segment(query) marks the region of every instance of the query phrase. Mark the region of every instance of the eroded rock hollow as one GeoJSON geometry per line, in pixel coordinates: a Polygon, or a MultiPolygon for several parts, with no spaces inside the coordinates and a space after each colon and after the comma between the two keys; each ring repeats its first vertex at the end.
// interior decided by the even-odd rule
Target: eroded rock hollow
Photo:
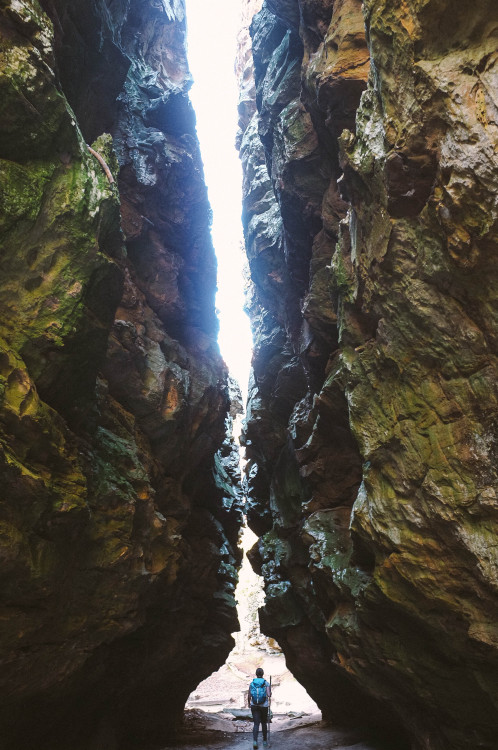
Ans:
{"type": "Polygon", "coordinates": [[[265,576],[266,602],[260,618],[264,632],[279,641],[291,669],[331,720],[365,723],[395,741],[393,746],[432,750],[495,749],[498,735],[498,586],[497,413],[498,212],[497,147],[498,6],[491,0],[364,0],[265,0],[251,23],[254,83],[251,108],[251,60],[241,52],[240,150],[244,171],[244,228],[252,284],[249,302],[255,345],[245,438],[248,456],[249,524],[262,538],[252,553],[253,566],[265,576]]]}
{"type": "Polygon", "coordinates": [[[0,561],[0,729],[2,749],[115,748],[162,746],[190,691],[226,659],[237,623],[233,593],[239,556],[237,540],[241,517],[237,459],[225,430],[232,398],[226,368],[218,352],[215,310],[216,264],[210,237],[210,213],[188,90],[190,82],[185,53],[185,8],[175,0],[1,0],[0,5],[0,561]]]}

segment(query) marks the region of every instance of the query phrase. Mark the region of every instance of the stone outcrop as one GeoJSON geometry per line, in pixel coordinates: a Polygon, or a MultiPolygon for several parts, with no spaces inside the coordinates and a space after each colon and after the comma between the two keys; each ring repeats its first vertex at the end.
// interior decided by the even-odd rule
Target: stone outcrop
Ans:
{"type": "Polygon", "coordinates": [[[216,264],[210,237],[210,212],[195,131],[195,119],[187,94],[190,82],[185,53],[184,3],[172,1],[3,0],[0,4],[0,203],[0,478],[1,636],[0,720],[3,748],[118,748],[162,746],[190,691],[226,659],[237,624],[234,598],[240,506],[237,460],[225,431],[231,403],[226,368],[218,353],[215,310],[216,264]]]}
{"type": "Polygon", "coordinates": [[[430,750],[493,749],[498,731],[496,420],[497,203],[496,156],[498,113],[496,99],[498,12],[493,2],[353,0],[266,1],[252,23],[257,112],[247,126],[239,146],[244,169],[244,227],[252,284],[249,301],[255,345],[246,430],[249,524],[262,537],[251,555],[254,567],[266,577],[266,604],[259,616],[265,633],[279,640],[290,667],[330,719],[364,723],[394,740],[394,746],[430,750]]]}

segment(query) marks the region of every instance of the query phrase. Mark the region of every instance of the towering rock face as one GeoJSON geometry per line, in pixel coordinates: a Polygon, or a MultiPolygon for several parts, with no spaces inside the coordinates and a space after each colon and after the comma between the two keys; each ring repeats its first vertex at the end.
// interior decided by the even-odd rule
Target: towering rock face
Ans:
{"type": "Polygon", "coordinates": [[[225,429],[230,400],[226,369],[219,355],[214,302],[216,267],[209,231],[210,215],[188,90],[183,1],[1,0],[0,5],[0,187],[2,210],[0,220],[0,464],[1,648],[0,709],[2,747],[141,748],[162,743],[195,685],[226,659],[237,624],[233,594],[238,561],[237,538],[240,519],[237,466],[225,429]]]}
{"type": "Polygon", "coordinates": [[[244,174],[244,225],[253,286],[249,300],[256,343],[246,432],[249,488],[249,524],[262,537],[251,558],[266,579],[266,604],[260,615],[264,631],[278,640],[292,669],[329,718],[365,722],[396,735],[395,747],[453,750],[495,747],[498,727],[498,591],[496,466],[497,179],[493,170],[497,144],[498,10],[494,2],[351,0],[266,1],[252,25],[257,112],[240,140],[244,174]]]}
{"type": "Polygon", "coordinates": [[[239,89],[239,103],[238,107],[239,117],[239,132],[237,138],[237,148],[240,148],[240,140],[256,110],[256,98],[252,51],[252,43],[250,35],[250,27],[253,17],[261,8],[263,0],[246,0],[241,6],[240,27],[237,42],[237,52],[235,64],[235,72],[239,89]]]}

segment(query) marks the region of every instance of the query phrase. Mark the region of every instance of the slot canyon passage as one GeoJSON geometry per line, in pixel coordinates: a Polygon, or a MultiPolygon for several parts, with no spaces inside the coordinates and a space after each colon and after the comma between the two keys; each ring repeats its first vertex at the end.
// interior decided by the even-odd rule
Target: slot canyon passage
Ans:
{"type": "MultiPolygon", "coordinates": [[[[497,750],[498,740],[497,258],[498,4],[490,0],[243,0],[236,70],[240,87],[238,144],[243,170],[242,216],[248,267],[247,297],[254,347],[243,435],[247,464],[242,484],[232,422],[242,403],[217,346],[216,261],[210,232],[211,216],[189,91],[191,80],[186,57],[186,12],[184,0],[0,0],[0,747],[4,750],[152,750],[172,745],[189,694],[228,658],[238,626],[234,592],[242,554],[238,542],[244,514],[258,538],[248,557],[266,586],[260,629],[283,650],[287,666],[318,705],[326,724],[274,734],[275,747],[437,750],[497,750]]],[[[250,735],[228,736],[213,731],[193,744],[223,748],[250,746],[250,735]]],[[[223,16],[210,45],[223,45],[223,16]]]]}

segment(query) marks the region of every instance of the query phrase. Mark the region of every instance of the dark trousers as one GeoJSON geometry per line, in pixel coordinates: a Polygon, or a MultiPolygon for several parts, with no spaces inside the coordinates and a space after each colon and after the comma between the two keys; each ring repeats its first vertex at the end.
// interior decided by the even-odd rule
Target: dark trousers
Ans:
{"type": "Polygon", "coordinates": [[[267,727],[268,711],[268,707],[258,706],[251,706],[251,710],[253,718],[254,723],[253,730],[253,737],[254,741],[257,741],[258,734],[260,723],[262,728],[263,741],[267,741],[267,727]]]}

